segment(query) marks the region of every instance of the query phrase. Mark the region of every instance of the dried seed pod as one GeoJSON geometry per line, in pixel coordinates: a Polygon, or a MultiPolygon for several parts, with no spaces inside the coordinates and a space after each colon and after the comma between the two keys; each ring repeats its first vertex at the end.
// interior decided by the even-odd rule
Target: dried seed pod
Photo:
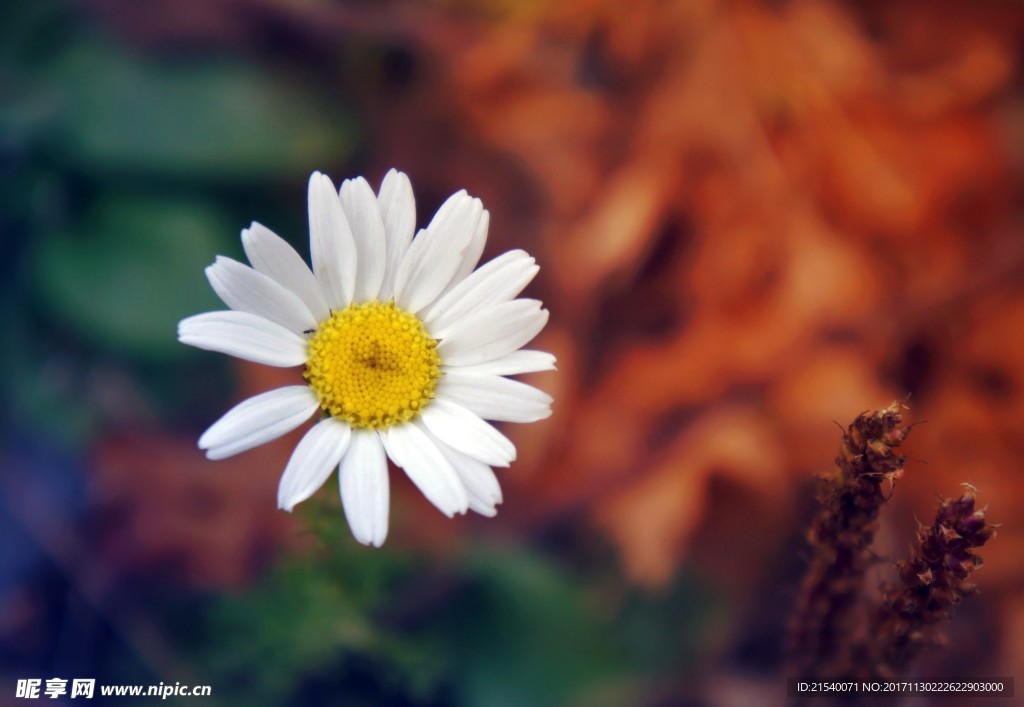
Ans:
{"type": "Polygon", "coordinates": [[[860,594],[865,573],[874,560],[870,550],[876,528],[879,509],[887,499],[885,483],[891,484],[902,475],[905,458],[894,451],[905,439],[911,427],[904,425],[899,401],[883,409],[859,415],[844,433],[836,461],[837,471],[820,478],[818,497],[821,509],[808,533],[808,540],[813,553],[795,609],[790,629],[791,674],[811,677],[825,674],[836,665],[838,649],[848,635],[848,615],[860,594]]]}
{"type": "Polygon", "coordinates": [[[976,490],[965,483],[966,492],[957,499],[941,499],[932,526],[919,526],[910,560],[898,563],[900,586],[885,587],[882,603],[871,617],[868,641],[854,649],[856,671],[865,676],[884,677],[900,675],[922,651],[941,642],[938,624],[950,617],[952,607],[977,591],[976,585],[966,581],[973,571],[982,565],[982,559],[973,550],[982,546],[995,535],[995,526],[987,521],[985,510],[975,510],[976,490]]]}

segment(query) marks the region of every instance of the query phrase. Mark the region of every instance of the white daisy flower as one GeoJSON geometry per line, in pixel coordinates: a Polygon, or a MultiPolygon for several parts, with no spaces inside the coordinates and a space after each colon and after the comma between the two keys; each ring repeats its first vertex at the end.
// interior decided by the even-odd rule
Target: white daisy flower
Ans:
{"type": "Polygon", "coordinates": [[[486,421],[531,422],[550,416],[552,399],[544,392],[505,376],[554,369],[556,360],[550,353],[521,349],[543,329],[549,316],[539,301],[516,297],[539,271],[534,259],[521,249],[507,252],[476,269],[487,236],[489,213],[463,190],[451,196],[414,239],[415,203],[408,176],[391,169],[376,195],[363,177],[345,181],[337,192],[328,176],[316,172],[310,177],[308,199],[312,271],[289,244],[258,222],[241,232],[244,249],[252,267],[221,256],[206,271],[210,284],[230,310],[200,314],[180,321],[177,337],[185,344],[276,367],[304,367],[305,385],[288,386],[257,395],[235,406],[200,437],[199,446],[212,459],[224,459],[279,437],[317,413],[322,418],[299,441],[279,481],[278,506],[287,511],[314,494],[337,467],[343,509],[356,540],[379,547],[387,537],[389,509],[388,457],[448,517],[471,510],[492,517],[503,497],[492,467],[507,467],[517,456],[513,443],[486,421]]]}

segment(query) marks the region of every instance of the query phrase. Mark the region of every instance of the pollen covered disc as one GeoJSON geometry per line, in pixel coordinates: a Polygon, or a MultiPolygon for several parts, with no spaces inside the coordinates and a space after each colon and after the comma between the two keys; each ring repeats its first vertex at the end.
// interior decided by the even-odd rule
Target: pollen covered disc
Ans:
{"type": "Polygon", "coordinates": [[[440,358],[436,350],[437,342],[431,338],[419,319],[391,302],[370,301],[351,305],[344,310],[335,312],[319,326],[308,342],[309,354],[304,376],[320,401],[321,409],[357,428],[381,429],[412,420],[433,398],[440,373],[440,358]]]}

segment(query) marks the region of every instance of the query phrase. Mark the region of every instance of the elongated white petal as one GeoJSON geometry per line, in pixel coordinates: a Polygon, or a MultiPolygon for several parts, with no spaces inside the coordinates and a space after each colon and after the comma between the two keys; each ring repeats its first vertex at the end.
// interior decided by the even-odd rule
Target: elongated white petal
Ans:
{"type": "Polygon", "coordinates": [[[277,367],[292,367],[305,363],[307,356],[307,345],[304,339],[280,325],[248,312],[230,311],[219,311],[195,315],[182,320],[178,327],[178,337],[181,342],[198,348],[224,353],[254,362],[277,367]]]}
{"type": "Polygon", "coordinates": [[[351,231],[356,253],[356,274],[353,301],[362,302],[376,299],[380,291],[385,271],[386,261],[386,242],[385,227],[380,212],[376,197],[370,186],[364,178],[360,177],[342,182],[339,195],[351,231]]]}
{"type": "Polygon", "coordinates": [[[427,434],[452,465],[466,489],[469,496],[470,509],[487,516],[491,517],[496,514],[495,505],[501,503],[503,499],[500,485],[494,472],[488,465],[462,453],[441,441],[427,429],[427,434]]]}
{"type": "Polygon", "coordinates": [[[390,427],[380,434],[388,455],[397,466],[401,467],[429,501],[450,518],[457,513],[465,513],[469,503],[468,494],[453,467],[415,420],[410,423],[390,427]]]}
{"type": "Polygon", "coordinates": [[[315,171],[309,181],[308,204],[311,238],[311,255],[314,274],[324,293],[329,307],[342,310],[352,302],[356,272],[356,252],[352,234],[338,195],[329,177],[315,171]]]}
{"type": "Polygon", "coordinates": [[[298,296],[305,304],[318,322],[326,319],[329,315],[329,308],[321,288],[307,265],[291,245],[272,231],[254,221],[249,228],[242,231],[242,242],[247,258],[255,270],[268,276],[298,296]]]}
{"type": "Polygon", "coordinates": [[[471,497],[476,497],[491,505],[501,503],[503,499],[501,488],[497,478],[490,466],[449,446],[432,434],[427,430],[428,435],[450,462],[462,481],[471,497]]]}
{"type": "Polygon", "coordinates": [[[465,318],[448,328],[446,336],[440,341],[437,350],[443,362],[450,366],[461,366],[477,364],[503,357],[518,349],[535,337],[544,327],[548,318],[548,310],[541,309],[539,300],[517,299],[491,306],[465,318]]]}
{"type": "Polygon", "coordinates": [[[454,368],[457,372],[502,376],[515,375],[552,370],[556,370],[556,359],[554,355],[546,352],[524,349],[520,349],[498,359],[478,364],[454,368]]]}
{"type": "Polygon", "coordinates": [[[378,433],[373,430],[352,430],[352,439],[347,453],[341,463],[339,474],[340,494],[345,514],[352,532],[357,541],[366,545],[381,546],[387,537],[389,521],[389,481],[385,453],[378,433]]]}
{"type": "Polygon", "coordinates": [[[469,246],[465,252],[453,278],[447,289],[452,288],[474,271],[485,248],[489,227],[489,211],[484,209],[478,222],[469,246]]]}
{"type": "Polygon", "coordinates": [[[467,372],[458,369],[446,371],[439,381],[436,392],[437,398],[432,404],[445,400],[464,407],[484,419],[489,420],[524,423],[545,419],[551,415],[551,396],[532,386],[495,375],[467,372]]]}
{"type": "Polygon", "coordinates": [[[420,231],[410,246],[396,274],[395,289],[395,302],[414,315],[433,302],[450,283],[469,249],[482,211],[482,203],[462,191],[453,195],[443,204],[427,229],[420,231]]]}
{"type": "Polygon", "coordinates": [[[448,400],[436,398],[423,411],[420,418],[427,429],[440,440],[455,449],[488,465],[506,467],[516,458],[516,452],[514,444],[500,432],[471,411],[448,400]]]}
{"type": "Polygon", "coordinates": [[[209,459],[223,459],[273,440],[299,426],[312,415],[318,406],[317,398],[308,386],[301,385],[275,389],[247,399],[235,406],[212,425],[199,439],[198,448],[205,450],[209,459]]]}
{"type": "Polygon", "coordinates": [[[396,274],[413,238],[416,217],[414,196],[409,178],[402,172],[392,169],[384,176],[377,199],[386,234],[386,269],[380,292],[380,300],[388,300],[394,296],[394,286],[396,274]]]}
{"type": "Polygon", "coordinates": [[[295,333],[301,333],[305,330],[316,327],[317,323],[309,309],[298,296],[267,276],[237,261],[218,255],[215,263],[207,268],[205,272],[211,285],[220,298],[232,309],[252,313],[277,323],[295,333]]]}
{"type": "Polygon", "coordinates": [[[426,310],[422,319],[436,338],[444,338],[447,328],[461,320],[492,305],[511,300],[520,293],[539,271],[534,259],[522,250],[514,250],[501,255],[482,266],[451,289],[426,310]]]}
{"type": "Polygon", "coordinates": [[[350,445],[351,430],[348,425],[334,418],[326,418],[315,425],[305,434],[296,447],[279,482],[278,497],[278,507],[289,512],[293,510],[294,506],[312,496],[324,483],[333,471],[338,466],[350,445]]]}
{"type": "Polygon", "coordinates": [[[494,517],[498,514],[495,505],[486,503],[474,496],[470,496],[469,503],[469,509],[479,514],[489,518],[494,517]]]}

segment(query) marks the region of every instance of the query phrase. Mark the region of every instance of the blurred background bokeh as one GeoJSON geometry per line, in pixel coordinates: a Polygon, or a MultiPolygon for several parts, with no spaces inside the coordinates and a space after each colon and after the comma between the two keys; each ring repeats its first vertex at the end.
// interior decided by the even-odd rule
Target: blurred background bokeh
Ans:
{"type": "MultiPolygon", "coordinates": [[[[908,395],[911,461],[882,517],[877,551],[898,559],[936,500],[971,482],[1001,528],[977,577],[983,592],[958,608],[946,648],[925,658],[917,676],[1024,676],[1024,180],[1024,94],[1021,71],[1024,6],[1013,0],[908,2],[515,0],[339,3],[316,0],[37,0],[0,6],[0,704],[13,701],[16,678],[91,677],[107,683],[210,684],[210,705],[778,705],[784,697],[783,631],[805,557],[802,530],[813,513],[813,477],[831,466],[841,435],[834,425],[908,395]],[[276,484],[299,432],[230,460],[209,463],[195,447],[200,432],[235,402],[298,376],[191,349],[174,340],[180,317],[219,307],[202,273],[217,253],[242,258],[238,231],[258,219],[308,254],[304,185],[311,170],[378,181],[392,165],[411,175],[423,224],[448,194],[464,186],[492,211],[488,258],[514,246],[527,249],[543,267],[528,293],[545,301],[553,316],[535,346],[557,353],[560,371],[529,377],[555,397],[553,418],[530,426],[505,425],[520,459],[500,476],[506,496],[497,518],[445,518],[394,472],[391,535],[381,551],[360,547],[346,529],[334,481],[292,516],[276,510],[276,484]]],[[[886,575],[884,563],[867,578],[869,598],[886,575]]]]}

